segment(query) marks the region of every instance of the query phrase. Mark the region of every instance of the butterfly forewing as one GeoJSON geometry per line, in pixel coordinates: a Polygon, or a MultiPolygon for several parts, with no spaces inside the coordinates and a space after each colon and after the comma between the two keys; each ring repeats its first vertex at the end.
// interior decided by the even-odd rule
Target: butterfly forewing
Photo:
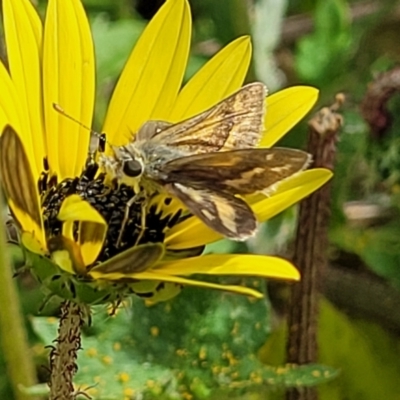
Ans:
{"type": "Polygon", "coordinates": [[[242,195],[263,191],[269,188],[306,168],[311,160],[308,153],[299,150],[282,148],[273,148],[271,149],[246,149],[227,152],[201,154],[184,157],[166,163],[163,167],[164,183],[178,182],[197,189],[205,188],[213,190],[242,195]]]}
{"type": "Polygon", "coordinates": [[[251,148],[258,144],[262,133],[265,108],[266,87],[261,83],[256,82],[245,86],[232,95],[208,110],[196,116],[170,126],[164,123],[158,127],[154,125],[150,127],[146,125],[137,133],[136,142],[149,139],[156,144],[176,148],[186,154],[195,154],[246,148],[251,148]]]}
{"type": "Polygon", "coordinates": [[[36,185],[24,147],[18,135],[12,127],[7,125],[4,129],[0,139],[0,179],[7,196],[15,205],[19,209],[25,213],[39,226],[41,226],[41,219],[38,195],[36,191],[36,185]]]}

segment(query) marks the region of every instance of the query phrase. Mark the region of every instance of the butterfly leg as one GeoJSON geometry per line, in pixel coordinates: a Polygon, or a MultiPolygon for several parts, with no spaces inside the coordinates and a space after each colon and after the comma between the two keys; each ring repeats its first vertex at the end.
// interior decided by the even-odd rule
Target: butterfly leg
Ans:
{"type": "Polygon", "coordinates": [[[141,221],[140,232],[135,242],[135,246],[139,244],[140,241],[144,234],[146,227],[146,201],[143,201],[141,205],[141,221]]]}
{"type": "Polygon", "coordinates": [[[122,222],[121,227],[118,238],[116,246],[117,248],[120,246],[125,229],[127,223],[129,219],[130,208],[134,203],[137,199],[139,195],[139,193],[137,194],[135,194],[126,204],[124,216],[124,218],[122,222]]]}

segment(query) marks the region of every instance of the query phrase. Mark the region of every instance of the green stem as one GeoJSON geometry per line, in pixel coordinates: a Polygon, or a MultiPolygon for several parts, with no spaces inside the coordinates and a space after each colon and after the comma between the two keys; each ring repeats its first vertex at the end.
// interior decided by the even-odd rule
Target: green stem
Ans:
{"type": "MultiPolygon", "coordinates": [[[[29,387],[37,383],[34,363],[30,351],[19,299],[17,288],[13,276],[9,256],[7,253],[4,229],[1,226],[0,233],[0,281],[2,286],[0,290],[0,336],[2,349],[7,367],[7,373],[11,383],[15,399],[18,400],[34,400],[34,398],[24,393],[20,390],[21,386],[29,387]]],[[[0,195],[0,210],[4,210],[4,205],[0,195]]]]}

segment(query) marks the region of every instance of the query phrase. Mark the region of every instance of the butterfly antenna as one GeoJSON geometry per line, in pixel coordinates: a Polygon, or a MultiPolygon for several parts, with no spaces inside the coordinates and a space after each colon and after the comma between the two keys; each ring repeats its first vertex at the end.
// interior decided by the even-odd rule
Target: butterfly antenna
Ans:
{"type": "Polygon", "coordinates": [[[95,131],[91,128],[84,124],[80,121],[68,114],[64,111],[64,109],[57,104],[53,102],[53,106],[54,110],[58,112],[65,117],[81,126],[83,128],[90,131],[93,134],[97,137],[100,138],[102,137],[102,134],[95,131]]]}
{"type": "MultiPolygon", "coordinates": [[[[109,144],[106,139],[106,134],[104,133],[100,133],[95,131],[91,128],[84,124],[80,121],[70,115],[66,113],[62,107],[55,103],[53,103],[53,107],[55,111],[56,111],[67,118],[76,123],[83,128],[87,130],[92,134],[93,134],[93,137],[97,138],[98,142],[99,143],[95,144],[96,150],[90,149],[89,152],[89,158],[92,159],[94,158],[94,154],[99,150],[102,154],[105,150],[105,144],[107,143],[109,144]]],[[[91,143],[90,148],[92,148],[92,144],[91,143]]]]}

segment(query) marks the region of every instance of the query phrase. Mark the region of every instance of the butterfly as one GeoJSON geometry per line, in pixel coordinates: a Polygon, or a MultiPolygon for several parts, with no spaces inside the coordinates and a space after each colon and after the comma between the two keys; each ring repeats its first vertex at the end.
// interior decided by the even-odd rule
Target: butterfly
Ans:
{"type": "MultiPolygon", "coordinates": [[[[20,221],[16,222],[20,222],[21,234],[21,242],[26,257],[26,261],[40,282],[52,295],[86,304],[112,303],[117,306],[127,295],[136,294],[154,302],[163,301],[176,295],[184,284],[190,284],[190,281],[182,277],[163,275],[161,267],[159,275],[150,273],[140,280],[135,274],[149,271],[161,262],[176,258],[195,257],[202,253],[203,247],[181,250],[170,250],[161,242],[149,242],[131,247],[102,262],[97,261],[91,265],[85,265],[82,257],[81,250],[77,242],[59,232],[46,231],[46,249],[38,241],[34,231],[26,228],[20,221]]],[[[0,181],[12,209],[25,214],[39,229],[43,229],[44,207],[35,188],[36,182],[22,141],[12,126],[6,125],[0,137],[0,181]]],[[[223,286],[224,290],[237,292],[237,286],[223,286]]],[[[254,290],[247,293],[254,296],[254,290]]]]}
{"type": "MultiPolygon", "coordinates": [[[[306,168],[310,162],[310,155],[300,150],[285,148],[256,148],[261,138],[264,120],[266,88],[262,83],[256,82],[245,86],[213,107],[193,117],[174,124],[162,121],[149,121],[142,126],[130,142],[122,146],[111,146],[113,155],[101,154],[99,161],[100,167],[118,184],[125,184],[131,186],[136,194],[127,204],[127,210],[140,195],[145,194],[148,198],[153,193],[164,192],[179,199],[190,213],[201,219],[205,224],[225,237],[235,240],[246,240],[257,232],[257,220],[251,208],[241,196],[262,192],[271,193],[278,182],[282,181],[306,168]]],[[[129,212],[127,211],[121,230],[121,237],[129,212]]]]}

